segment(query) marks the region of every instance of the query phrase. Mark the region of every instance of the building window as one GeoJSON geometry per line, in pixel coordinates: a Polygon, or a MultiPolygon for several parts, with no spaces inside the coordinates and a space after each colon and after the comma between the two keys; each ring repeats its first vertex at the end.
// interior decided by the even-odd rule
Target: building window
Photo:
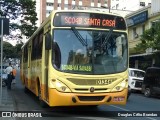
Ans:
{"type": "Polygon", "coordinates": [[[101,0],[98,0],[98,3],[101,3],[101,0]]]}
{"type": "Polygon", "coordinates": [[[46,14],[49,14],[53,11],[50,10],[46,10],[46,14]]]}
{"type": "Polygon", "coordinates": [[[156,20],[151,22],[152,28],[154,28],[159,29],[156,27],[159,27],[158,23],[159,25],[160,23],[160,19],[158,19],[156,20]]]}
{"type": "Polygon", "coordinates": [[[61,3],[60,2],[57,6],[57,7],[61,7],[61,3]]]}
{"type": "Polygon", "coordinates": [[[107,4],[108,2],[108,0],[105,0],[104,3],[107,4]]]}
{"type": "Polygon", "coordinates": [[[142,25],[142,35],[145,31],[145,25],[142,25]]]}
{"type": "Polygon", "coordinates": [[[119,5],[120,4],[116,4],[116,9],[118,9],[119,5]]]}
{"type": "Polygon", "coordinates": [[[46,5],[47,6],[54,6],[54,3],[47,2],[46,5]]]}
{"type": "Polygon", "coordinates": [[[153,22],[151,23],[153,28],[154,27],[156,26],[156,22],[153,22]]]}
{"type": "Polygon", "coordinates": [[[68,8],[68,4],[64,4],[64,8],[68,8]]]}
{"type": "Polygon", "coordinates": [[[145,6],[145,2],[140,2],[140,6],[145,6]]]}
{"type": "Polygon", "coordinates": [[[94,0],[91,1],[94,2],[94,0]]]}
{"type": "Polygon", "coordinates": [[[138,33],[137,35],[136,27],[134,27],[133,30],[133,39],[138,38],[138,33]]]}

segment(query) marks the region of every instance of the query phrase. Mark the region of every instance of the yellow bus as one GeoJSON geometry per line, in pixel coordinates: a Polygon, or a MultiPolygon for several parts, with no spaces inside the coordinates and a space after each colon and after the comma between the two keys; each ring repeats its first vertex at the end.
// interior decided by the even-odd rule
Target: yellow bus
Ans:
{"type": "Polygon", "coordinates": [[[56,10],[58,11],[53,11],[50,15],[35,32],[25,44],[22,48],[21,73],[21,79],[25,87],[25,90],[29,90],[33,92],[39,99],[42,106],[46,104],[50,106],[69,106],[90,105],[95,106],[103,104],[115,104],[124,105],[126,104],[128,89],[128,44],[126,24],[124,18],[118,15],[114,14],[96,11],[72,10],[56,10]]]}

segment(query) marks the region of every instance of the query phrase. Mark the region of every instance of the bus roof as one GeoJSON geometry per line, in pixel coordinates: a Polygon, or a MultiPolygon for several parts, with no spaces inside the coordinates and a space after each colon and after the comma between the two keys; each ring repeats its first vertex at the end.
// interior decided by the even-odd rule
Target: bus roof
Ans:
{"type": "Polygon", "coordinates": [[[122,17],[124,17],[120,15],[115,13],[104,12],[100,11],[90,10],[54,10],[50,13],[53,14],[51,13],[64,12],[81,12],[88,13],[92,13],[105,14],[118,16],[122,17]]]}

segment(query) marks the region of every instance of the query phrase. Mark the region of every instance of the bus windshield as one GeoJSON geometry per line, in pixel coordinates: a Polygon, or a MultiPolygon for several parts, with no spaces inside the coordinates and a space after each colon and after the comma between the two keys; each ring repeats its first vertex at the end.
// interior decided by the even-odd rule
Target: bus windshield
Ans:
{"type": "Polygon", "coordinates": [[[56,69],[63,72],[79,74],[97,75],[101,75],[115,73],[121,72],[127,69],[128,53],[127,34],[122,32],[116,32],[109,30],[110,31],[94,30],[88,30],[66,29],[56,29],[54,30],[53,31],[53,40],[52,59],[52,63],[55,68],[56,69]]]}

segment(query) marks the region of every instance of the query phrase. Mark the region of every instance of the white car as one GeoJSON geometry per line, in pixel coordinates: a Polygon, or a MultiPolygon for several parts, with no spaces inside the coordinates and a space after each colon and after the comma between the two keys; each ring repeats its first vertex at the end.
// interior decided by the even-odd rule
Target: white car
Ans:
{"type": "Polygon", "coordinates": [[[132,90],[136,90],[141,91],[142,89],[142,83],[144,78],[145,72],[145,71],[138,69],[133,68],[129,68],[129,82],[128,83],[131,89],[132,90]]]}

